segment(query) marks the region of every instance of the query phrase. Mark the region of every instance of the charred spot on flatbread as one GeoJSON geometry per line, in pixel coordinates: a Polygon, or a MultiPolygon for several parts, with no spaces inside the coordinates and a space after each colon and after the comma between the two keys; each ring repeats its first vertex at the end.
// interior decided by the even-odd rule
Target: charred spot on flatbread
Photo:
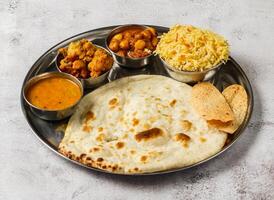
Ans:
{"type": "Polygon", "coordinates": [[[178,142],[180,142],[183,146],[183,147],[187,148],[189,146],[189,142],[191,139],[189,136],[183,133],[179,133],[175,135],[173,139],[178,142]]]}
{"type": "Polygon", "coordinates": [[[189,141],[190,141],[191,138],[187,135],[183,133],[179,133],[175,135],[175,140],[178,141],[182,142],[189,141]]]}
{"type": "Polygon", "coordinates": [[[188,120],[182,120],[181,123],[181,125],[184,131],[189,131],[190,130],[192,126],[192,122],[191,122],[188,120]]]}
{"type": "Polygon", "coordinates": [[[168,104],[172,107],[176,104],[177,100],[175,99],[174,99],[168,104]]]}
{"type": "Polygon", "coordinates": [[[135,136],[136,141],[141,142],[141,141],[145,141],[156,138],[163,135],[163,131],[159,128],[154,128],[147,130],[137,133],[135,136]]]}
{"type": "Polygon", "coordinates": [[[88,111],[85,115],[84,121],[83,125],[82,130],[83,131],[88,133],[92,131],[93,127],[89,125],[88,126],[88,122],[91,120],[94,120],[95,119],[95,115],[92,111],[88,111]]]}
{"type": "Polygon", "coordinates": [[[103,127],[99,127],[98,130],[100,132],[104,131],[103,130],[103,127]]]}
{"type": "Polygon", "coordinates": [[[105,135],[102,133],[101,133],[96,137],[96,141],[101,142],[103,142],[105,139],[105,135]]]}
{"type": "Polygon", "coordinates": [[[94,152],[96,152],[100,151],[100,148],[99,147],[96,147],[92,148],[93,153],[94,152]]]}
{"type": "Polygon", "coordinates": [[[206,138],[202,137],[199,138],[202,143],[206,142],[208,140],[206,138]]]}
{"type": "Polygon", "coordinates": [[[137,126],[139,123],[139,119],[135,118],[133,118],[132,123],[133,126],[137,126]]]}
{"type": "Polygon", "coordinates": [[[92,129],[92,126],[85,124],[84,123],[82,130],[85,132],[90,133],[92,129]]]}
{"type": "Polygon", "coordinates": [[[111,98],[113,99],[109,100],[109,103],[108,103],[110,107],[110,109],[111,109],[115,108],[118,104],[118,100],[115,96],[115,98],[111,98]]]}
{"type": "Polygon", "coordinates": [[[140,161],[144,163],[147,162],[148,156],[144,155],[140,157],[140,161]]]}
{"type": "Polygon", "coordinates": [[[92,111],[88,111],[85,116],[85,123],[86,123],[91,120],[94,120],[95,119],[95,115],[92,111]]]}
{"type": "Polygon", "coordinates": [[[123,148],[125,146],[124,142],[117,142],[116,144],[116,148],[119,149],[123,148]]]}

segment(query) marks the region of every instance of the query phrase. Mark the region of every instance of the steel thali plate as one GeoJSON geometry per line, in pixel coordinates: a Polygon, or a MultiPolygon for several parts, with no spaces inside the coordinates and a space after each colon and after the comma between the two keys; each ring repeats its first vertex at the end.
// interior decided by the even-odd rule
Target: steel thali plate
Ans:
{"type": "MultiPolygon", "coordinates": [[[[220,69],[211,81],[220,91],[229,85],[237,83],[245,87],[248,95],[248,108],[246,116],[243,123],[233,135],[229,135],[227,142],[221,151],[210,157],[197,163],[185,167],[174,169],[150,173],[138,174],[139,175],[144,175],[163,174],[187,169],[201,164],[221,154],[232,146],[232,145],[244,131],[250,119],[252,113],[254,101],[252,89],[251,85],[245,73],[238,63],[234,59],[230,57],[230,60],[224,65],[220,69]]],[[[92,170],[101,171],[107,173],[113,173],[84,165],[76,161],[70,159],[58,152],[58,146],[64,136],[64,132],[68,119],[56,122],[45,121],[35,116],[28,108],[24,100],[21,89],[20,101],[21,99],[21,107],[25,117],[34,134],[40,139],[40,141],[60,156],[76,164],[92,170]]],[[[32,77],[41,73],[49,71],[56,71],[55,63],[54,62],[59,48],[66,46],[71,42],[82,38],[86,38],[94,42],[94,43],[105,47],[105,39],[109,32],[117,26],[111,26],[93,30],[78,34],[63,41],[54,46],[42,55],[32,66],[24,79],[23,86],[32,77]]],[[[123,77],[141,74],[156,74],[169,77],[158,57],[154,57],[153,62],[147,67],[139,69],[130,69],[122,68],[117,65],[114,66],[109,75],[108,80],[113,81],[123,77]]],[[[160,34],[168,31],[168,28],[164,27],[148,25],[155,28],[160,34]]],[[[85,92],[90,92],[91,90],[85,92]]]]}

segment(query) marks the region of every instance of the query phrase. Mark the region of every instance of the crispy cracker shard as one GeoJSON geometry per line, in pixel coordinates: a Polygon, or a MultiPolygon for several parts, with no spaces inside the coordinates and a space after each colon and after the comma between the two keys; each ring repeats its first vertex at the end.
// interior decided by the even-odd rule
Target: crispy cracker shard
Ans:
{"type": "Polygon", "coordinates": [[[195,109],[205,120],[210,121],[219,121],[224,123],[229,122],[234,120],[234,115],[230,107],[226,101],[224,97],[215,86],[208,82],[203,82],[195,85],[192,90],[192,96],[191,101],[192,105],[195,109]]]}
{"type": "Polygon", "coordinates": [[[247,95],[245,89],[241,86],[237,84],[232,85],[228,87],[221,94],[217,88],[210,83],[205,82],[197,84],[193,87],[192,94],[192,104],[196,111],[207,121],[209,125],[214,127],[222,131],[229,133],[233,133],[236,131],[243,121],[247,110],[247,95]]]}
{"type": "Polygon", "coordinates": [[[228,133],[233,133],[237,130],[244,120],[245,117],[247,112],[248,102],[248,98],[247,94],[245,90],[242,86],[237,84],[233,84],[225,89],[222,93],[228,103],[234,114],[235,119],[231,122],[226,125],[227,126],[220,127],[219,131],[220,130],[224,131],[228,133]]]}

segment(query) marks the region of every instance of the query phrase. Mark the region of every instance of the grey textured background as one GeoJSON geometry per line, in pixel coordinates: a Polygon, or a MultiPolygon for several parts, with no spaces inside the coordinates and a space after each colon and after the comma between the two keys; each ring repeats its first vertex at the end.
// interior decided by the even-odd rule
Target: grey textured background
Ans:
{"type": "Polygon", "coordinates": [[[206,1],[202,0],[176,1],[163,0],[159,1],[132,1],[126,0],[112,1],[106,0],[96,1],[80,0],[76,1],[52,0],[0,0],[0,116],[0,200],[53,199],[58,200],[75,199],[257,199],[274,199],[274,92],[274,1],[268,0],[261,1],[255,0],[224,0],[206,1]],[[177,23],[191,24],[206,28],[210,28],[224,35],[230,42],[232,55],[242,66],[252,82],[255,94],[255,104],[253,116],[248,128],[238,142],[229,150],[217,158],[199,167],[182,172],[162,176],[140,177],[125,177],[108,175],[89,171],[76,166],[58,157],[34,137],[23,116],[20,109],[19,96],[21,85],[24,77],[31,66],[40,55],[59,41],[78,33],[99,27],[126,23],[141,23],[168,26],[177,23]]]}

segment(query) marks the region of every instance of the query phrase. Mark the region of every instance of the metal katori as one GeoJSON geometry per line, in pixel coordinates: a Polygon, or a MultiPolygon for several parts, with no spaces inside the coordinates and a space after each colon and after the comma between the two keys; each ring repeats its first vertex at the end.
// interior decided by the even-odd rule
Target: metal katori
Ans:
{"type": "Polygon", "coordinates": [[[140,28],[145,29],[149,28],[148,26],[133,24],[130,24],[126,25],[120,26],[112,30],[107,36],[105,42],[105,44],[108,49],[112,54],[115,61],[117,63],[123,67],[137,69],[135,68],[140,68],[148,66],[149,62],[150,64],[153,58],[153,53],[145,57],[140,58],[136,58],[124,57],[120,56],[116,53],[111,50],[108,46],[109,43],[111,39],[114,35],[123,31],[130,28],[140,28]]]}
{"type": "Polygon", "coordinates": [[[23,97],[28,108],[30,110],[38,117],[45,120],[53,120],[53,121],[57,120],[61,120],[66,118],[72,115],[74,112],[83,95],[84,91],[81,82],[75,77],[69,74],[58,72],[46,72],[44,73],[43,73],[33,77],[27,81],[22,90],[23,97]],[[71,106],[67,108],[60,110],[51,110],[39,108],[31,104],[26,97],[26,94],[28,90],[31,86],[39,81],[51,77],[59,77],[67,79],[73,82],[79,87],[81,94],[81,96],[77,102],[71,106]]]}
{"type": "MultiPolygon", "coordinates": [[[[91,78],[82,79],[84,78],[78,78],[78,80],[82,83],[83,87],[88,89],[91,88],[95,88],[100,86],[106,83],[107,78],[110,71],[110,69],[99,76],[95,78],[89,77],[91,78]]],[[[60,62],[63,58],[61,54],[59,53],[58,53],[55,60],[56,69],[60,72],[62,72],[59,67],[60,63],[60,62]]],[[[110,56],[111,54],[107,49],[103,47],[98,45],[93,45],[96,46],[98,48],[100,48],[107,52],[110,56]]],[[[114,62],[113,65],[115,64],[114,62]]]]}

